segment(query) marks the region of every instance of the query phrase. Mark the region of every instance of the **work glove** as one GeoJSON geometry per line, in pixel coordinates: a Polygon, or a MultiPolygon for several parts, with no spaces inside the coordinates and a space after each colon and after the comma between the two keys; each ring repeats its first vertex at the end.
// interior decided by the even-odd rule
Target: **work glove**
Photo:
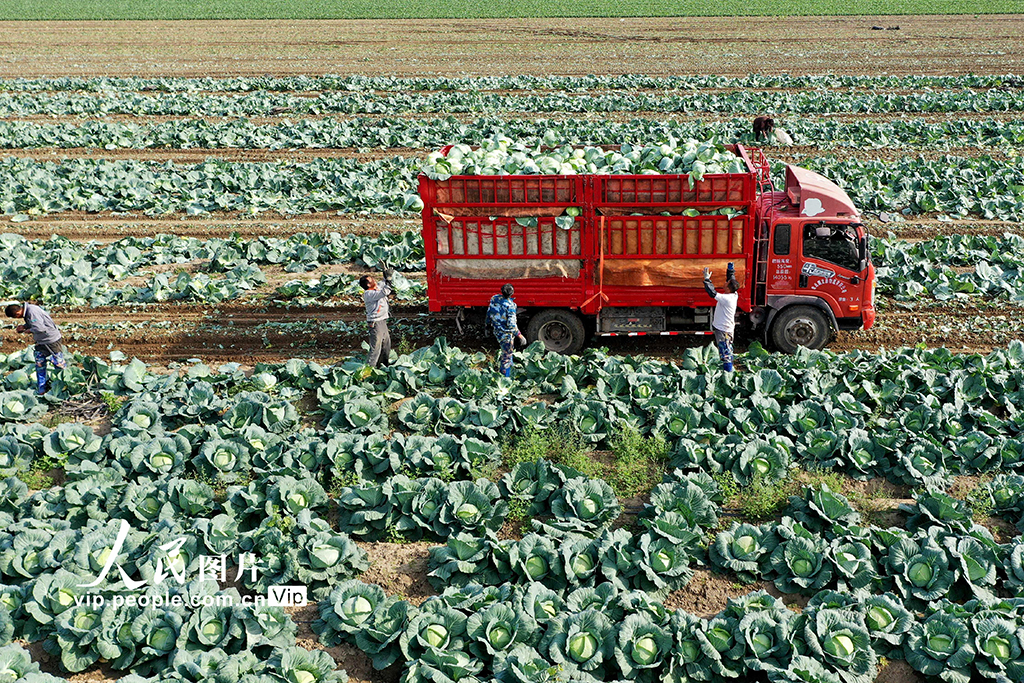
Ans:
{"type": "Polygon", "coordinates": [[[727,267],[727,279],[734,279],[735,275],[735,268],[734,263],[730,262],[727,267]]]}
{"type": "Polygon", "coordinates": [[[389,267],[384,269],[383,271],[384,279],[389,280],[393,277],[395,270],[389,267]]]}
{"type": "Polygon", "coordinates": [[[707,281],[711,280],[711,271],[709,268],[705,267],[703,271],[704,280],[707,281]]]}
{"type": "Polygon", "coordinates": [[[520,334],[519,334],[516,339],[517,342],[521,348],[525,347],[527,345],[527,341],[524,335],[520,334]]]}

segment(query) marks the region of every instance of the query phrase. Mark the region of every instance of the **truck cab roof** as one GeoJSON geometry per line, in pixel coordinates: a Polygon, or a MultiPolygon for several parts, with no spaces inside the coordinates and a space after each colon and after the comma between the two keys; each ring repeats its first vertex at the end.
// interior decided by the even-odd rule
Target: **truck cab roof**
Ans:
{"type": "Polygon", "coordinates": [[[817,173],[794,165],[786,165],[786,184],[785,193],[793,207],[797,208],[797,216],[804,217],[826,216],[857,219],[859,214],[854,204],[845,191],[831,181],[817,173]]]}

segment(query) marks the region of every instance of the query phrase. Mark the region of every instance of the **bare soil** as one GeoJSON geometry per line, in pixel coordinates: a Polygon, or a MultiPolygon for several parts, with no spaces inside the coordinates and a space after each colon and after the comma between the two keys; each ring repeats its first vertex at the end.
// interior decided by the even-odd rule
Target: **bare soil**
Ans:
{"type": "MultiPolygon", "coordinates": [[[[324,305],[282,307],[270,304],[272,287],[286,277],[280,276],[250,299],[219,304],[151,304],[123,308],[115,307],[54,310],[69,347],[75,351],[105,357],[113,347],[150,363],[181,362],[198,355],[208,362],[238,362],[250,365],[302,356],[329,361],[361,353],[363,312],[356,301],[324,305]],[[336,331],[323,323],[351,322],[350,332],[336,331]]],[[[910,347],[922,342],[931,346],[944,345],[956,352],[988,352],[1020,334],[1011,331],[995,335],[988,329],[966,325],[948,328],[950,321],[978,319],[995,323],[1024,319],[1024,307],[1008,305],[990,310],[938,308],[909,311],[888,310],[881,314],[878,326],[868,331],[842,332],[829,348],[834,351],[910,347]]],[[[641,340],[630,338],[605,338],[593,343],[614,353],[637,354],[666,359],[676,358],[687,348],[706,344],[702,337],[654,337],[641,340]]],[[[493,341],[475,334],[460,335],[453,320],[435,319],[429,329],[413,325],[401,334],[413,345],[430,344],[439,333],[467,350],[493,351],[493,341]]],[[[417,323],[426,312],[424,304],[396,303],[391,310],[396,323],[417,323]]],[[[11,330],[1,330],[0,340],[19,348],[25,341],[11,330]]],[[[743,351],[754,339],[740,338],[736,350],[743,351]]]]}
{"type": "Polygon", "coordinates": [[[0,77],[77,76],[243,76],[345,73],[398,76],[539,74],[566,75],[643,73],[651,75],[781,73],[906,74],[1021,73],[1024,69],[1024,15],[991,15],[971,18],[962,16],[766,18],[687,18],[332,21],[71,22],[6,22],[0,25],[0,77]],[[900,31],[872,31],[872,25],[899,26],[900,31]]]}
{"type": "Polygon", "coordinates": [[[724,609],[729,599],[738,597],[766,588],[767,584],[759,581],[752,584],[739,583],[735,577],[725,575],[702,569],[696,569],[692,580],[684,587],[670,593],[664,602],[665,606],[674,609],[682,609],[701,617],[712,617],[724,609]]]}
{"type": "Polygon", "coordinates": [[[329,213],[306,214],[299,216],[268,215],[261,217],[220,215],[199,217],[152,218],[141,214],[130,215],[92,214],[81,212],[68,212],[39,217],[20,223],[5,222],[0,217],[0,232],[20,234],[29,239],[46,239],[55,234],[81,241],[111,242],[126,237],[148,237],[164,234],[201,238],[227,237],[235,233],[248,236],[286,237],[301,232],[336,232],[342,234],[377,235],[384,231],[398,231],[421,228],[421,221],[391,217],[360,218],[329,213]]]}
{"type": "Polygon", "coordinates": [[[429,542],[401,543],[376,542],[357,544],[368,553],[371,564],[370,568],[359,578],[365,582],[379,585],[390,595],[396,595],[416,605],[421,604],[426,598],[438,594],[427,580],[429,549],[438,545],[429,542]]]}
{"type": "Polygon", "coordinates": [[[315,603],[301,608],[285,608],[297,625],[296,642],[298,646],[308,650],[322,650],[331,655],[341,668],[345,669],[348,674],[351,683],[394,683],[388,678],[382,677],[382,672],[374,671],[370,658],[352,645],[346,643],[335,647],[327,647],[320,643],[317,636],[311,628],[312,622],[318,618],[318,609],[315,603]]]}
{"type": "Polygon", "coordinates": [[[64,159],[80,158],[171,162],[181,164],[198,164],[212,158],[220,161],[237,162],[286,162],[303,163],[325,158],[345,158],[366,162],[397,157],[418,157],[426,155],[423,149],[396,149],[360,151],[349,148],[313,148],[269,150],[264,149],[208,148],[173,149],[152,148],[138,149],[131,148],[110,150],[95,148],[20,148],[3,150],[0,156],[26,158],[42,161],[60,161],[64,159]]]}
{"type": "Polygon", "coordinates": [[[880,668],[878,675],[875,680],[875,683],[922,683],[925,679],[919,674],[904,660],[887,660],[886,665],[880,668]]]}

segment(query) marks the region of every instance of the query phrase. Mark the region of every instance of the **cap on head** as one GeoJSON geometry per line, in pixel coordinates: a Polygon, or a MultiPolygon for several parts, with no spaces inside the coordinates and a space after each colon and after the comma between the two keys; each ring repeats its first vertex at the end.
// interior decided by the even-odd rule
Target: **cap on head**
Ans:
{"type": "Polygon", "coordinates": [[[513,296],[514,292],[514,288],[511,284],[505,283],[501,288],[500,292],[505,298],[509,298],[513,296]]]}

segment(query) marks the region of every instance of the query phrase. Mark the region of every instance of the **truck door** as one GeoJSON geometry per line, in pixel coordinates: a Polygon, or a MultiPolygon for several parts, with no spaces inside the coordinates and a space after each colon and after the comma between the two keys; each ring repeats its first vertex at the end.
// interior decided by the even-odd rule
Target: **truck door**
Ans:
{"type": "Polygon", "coordinates": [[[794,242],[799,242],[801,251],[801,262],[797,277],[797,293],[820,296],[830,305],[837,319],[848,318],[861,318],[861,304],[866,300],[864,290],[868,264],[865,243],[859,235],[856,225],[819,221],[805,221],[802,225],[794,225],[794,242]]]}
{"type": "MultiPolygon", "coordinates": [[[[769,292],[774,295],[795,294],[797,289],[797,264],[799,260],[798,250],[793,243],[794,227],[790,222],[775,224],[772,230],[772,241],[769,251],[767,280],[769,292]]],[[[798,224],[795,229],[800,229],[798,224]]]]}

